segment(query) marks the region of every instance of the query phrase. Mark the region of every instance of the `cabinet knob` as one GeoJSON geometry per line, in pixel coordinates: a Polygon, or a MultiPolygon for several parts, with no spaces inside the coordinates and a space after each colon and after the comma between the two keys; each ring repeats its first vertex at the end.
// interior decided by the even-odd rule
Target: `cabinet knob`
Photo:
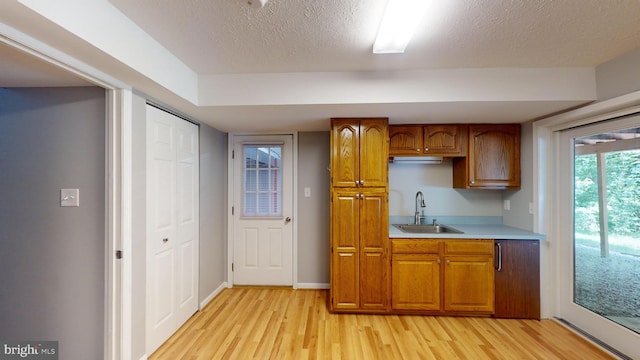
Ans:
{"type": "Polygon", "coordinates": [[[420,148],[417,148],[416,151],[417,152],[419,153],[421,150],[420,148]]]}
{"type": "Polygon", "coordinates": [[[429,150],[429,149],[427,146],[425,149],[425,152],[428,152],[429,150]]]}
{"type": "Polygon", "coordinates": [[[448,259],[446,259],[445,262],[446,264],[450,264],[450,260],[448,259]]]}

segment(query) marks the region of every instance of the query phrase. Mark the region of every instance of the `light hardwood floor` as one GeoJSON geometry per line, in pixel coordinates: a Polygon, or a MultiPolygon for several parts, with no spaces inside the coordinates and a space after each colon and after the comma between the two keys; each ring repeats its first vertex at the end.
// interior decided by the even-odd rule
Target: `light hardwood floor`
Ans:
{"type": "Polygon", "coordinates": [[[151,356],[150,360],[171,359],[409,359],[512,359],[516,360],[535,359],[609,359],[613,358],[552,320],[508,320],[491,318],[332,314],[327,311],[328,290],[295,290],[283,288],[253,288],[238,287],[224,290],[201,311],[196,314],[172,337],[151,356]]]}

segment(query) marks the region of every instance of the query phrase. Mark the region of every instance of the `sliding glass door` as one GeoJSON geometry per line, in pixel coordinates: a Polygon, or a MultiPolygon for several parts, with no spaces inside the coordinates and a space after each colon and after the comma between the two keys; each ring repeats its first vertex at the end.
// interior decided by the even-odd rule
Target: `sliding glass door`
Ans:
{"type": "Polygon", "coordinates": [[[560,313],[566,320],[629,356],[634,356],[631,352],[640,339],[640,117],[617,120],[564,131],[561,135],[561,152],[559,194],[564,194],[560,201],[563,238],[560,242],[560,313]]]}

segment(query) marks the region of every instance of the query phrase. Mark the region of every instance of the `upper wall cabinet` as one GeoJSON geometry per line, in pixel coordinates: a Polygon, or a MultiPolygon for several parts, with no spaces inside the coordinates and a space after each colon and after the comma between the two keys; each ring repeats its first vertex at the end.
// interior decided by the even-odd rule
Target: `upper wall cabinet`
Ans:
{"type": "Polygon", "coordinates": [[[395,125],[389,127],[390,146],[389,151],[389,156],[434,156],[453,157],[466,156],[466,148],[467,138],[466,125],[448,124],[436,124],[434,125],[395,125]]]}
{"type": "Polygon", "coordinates": [[[335,187],[388,187],[388,147],[389,141],[388,118],[354,119],[338,118],[340,119],[332,119],[331,149],[332,153],[331,172],[331,185],[335,187]]]}
{"type": "Polygon", "coordinates": [[[453,188],[482,189],[519,189],[521,184],[520,161],[520,138],[521,128],[520,124],[473,124],[468,126],[468,150],[466,158],[453,158],[453,188]]]}

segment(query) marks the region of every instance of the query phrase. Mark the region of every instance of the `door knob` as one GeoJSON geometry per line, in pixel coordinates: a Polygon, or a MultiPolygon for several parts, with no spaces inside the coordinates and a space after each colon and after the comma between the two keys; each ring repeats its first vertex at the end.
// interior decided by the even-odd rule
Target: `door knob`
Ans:
{"type": "Polygon", "coordinates": [[[163,243],[167,243],[169,239],[167,238],[163,238],[162,241],[163,243]]]}
{"type": "Polygon", "coordinates": [[[285,224],[289,224],[287,223],[291,222],[291,218],[290,217],[286,217],[285,220],[285,224]]]}

